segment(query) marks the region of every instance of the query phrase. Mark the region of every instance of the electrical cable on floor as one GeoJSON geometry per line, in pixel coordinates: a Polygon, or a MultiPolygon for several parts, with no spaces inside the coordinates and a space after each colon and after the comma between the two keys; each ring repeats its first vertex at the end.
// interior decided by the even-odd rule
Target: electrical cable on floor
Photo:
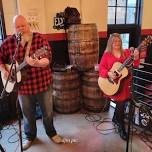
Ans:
{"type": "Polygon", "coordinates": [[[12,125],[12,128],[8,129],[14,131],[14,134],[12,131],[12,135],[8,137],[8,143],[15,143],[19,141],[18,134],[18,129],[13,126],[15,125],[12,125]],[[14,140],[13,138],[14,136],[14,140]]]}
{"type": "MultiPolygon", "coordinates": [[[[104,135],[107,135],[114,132],[118,132],[118,126],[116,125],[115,124],[113,128],[105,129],[101,129],[102,125],[104,125],[104,123],[111,123],[112,125],[112,121],[111,118],[101,118],[103,117],[98,114],[91,113],[87,113],[85,116],[85,119],[88,121],[93,122],[93,127],[94,125],[97,131],[98,132],[104,135]]],[[[133,146],[133,136],[134,134],[138,135],[143,142],[151,149],[152,149],[152,134],[147,134],[147,132],[145,130],[143,131],[138,132],[139,129],[135,127],[135,126],[132,122],[131,129],[131,137],[130,135],[131,139],[130,137],[131,148],[131,152],[133,151],[132,144],[133,146]]]]}
{"type": "Polygon", "coordinates": [[[17,150],[19,147],[19,140],[16,147],[17,148],[13,151],[16,152],[17,152],[17,150]]]}
{"type": "Polygon", "coordinates": [[[143,130],[139,135],[140,139],[152,150],[152,134],[150,134],[146,133],[146,130],[143,130]]]}
{"type": "Polygon", "coordinates": [[[112,121],[111,118],[102,118],[100,115],[96,114],[92,114],[88,113],[85,115],[85,119],[91,122],[93,122],[93,127],[94,125],[98,133],[99,132],[100,134],[107,135],[111,133],[115,132],[116,128],[117,127],[113,127],[108,129],[101,129],[101,126],[105,124],[106,123],[110,123],[111,125],[112,121]]]}
{"type": "MultiPolygon", "coordinates": [[[[12,126],[11,130],[12,129],[15,131],[14,134],[11,135],[8,139],[8,143],[12,143],[10,144],[15,143],[17,143],[16,149],[13,151],[16,152],[19,147],[20,140],[19,137],[19,130],[15,127],[17,127],[17,124],[13,125],[15,124],[11,125],[12,126]],[[13,137],[17,139],[16,140],[16,141],[13,140],[12,142],[11,140],[13,137]],[[17,137],[14,137],[15,136],[17,135],[17,137]]],[[[25,139],[25,137],[23,137],[24,133],[22,131],[22,138],[25,139]]]]}
{"type": "MultiPolygon", "coordinates": [[[[11,144],[17,143],[17,144],[16,148],[14,152],[16,152],[19,146],[19,135],[18,131],[19,133],[17,124],[18,123],[14,124],[8,125],[3,128],[3,131],[9,130],[9,131],[13,130],[14,131],[11,136],[8,137],[7,142],[11,144]]],[[[25,137],[23,137],[24,134],[22,132],[22,135],[23,139],[25,139],[25,137]]]]}
{"type": "Polygon", "coordinates": [[[133,132],[135,136],[136,134],[140,139],[142,141],[152,150],[152,133],[151,132],[146,130],[147,129],[140,128],[140,129],[134,126],[133,130],[134,128],[133,132]]]}
{"type": "Polygon", "coordinates": [[[116,131],[116,126],[115,126],[111,128],[105,129],[101,129],[102,125],[106,124],[104,123],[108,123],[112,124],[112,122],[111,118],[105,118],[101,121],[99,121],[101,122],[96,125],[96,129],[99,133],[103,135],[107,135],[116,131]]]}

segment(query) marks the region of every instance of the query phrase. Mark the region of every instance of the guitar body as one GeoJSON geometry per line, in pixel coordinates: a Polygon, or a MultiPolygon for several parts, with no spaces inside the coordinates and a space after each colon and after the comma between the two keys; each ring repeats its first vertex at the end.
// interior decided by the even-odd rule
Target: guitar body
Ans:
{"type": "MultiPolygon", "coordinates": [[[[15,84],[16,83],[14,79],[14,81],[10,80],[9,80],[7,84],[5,89],[7,93],[8,93],[12,92],[15,84]]],[[[17,77],[17,81],[18,83],[21,82],[21,73],[19,70],[16,75],[17,77]]],[[[5,85],[7,81],[8,80],[3,79],[4,75],[5,74],[1,72],[1,76],[3,85],[5,88],[5,85]]],[[[11,65],[5,64],[7,65],[5,65],[8,70],[9,71],[10,71],[11,65]]],[[[16,68],[19,66],[17,62],[16,63],[16,68]]],[[[14,67],[13,68],[14,70],[14,67]]]]}
{"type": "MultiPolygon", "coordinates": [[[[100,77],[98,79],[98,84],[100,88],[103,92],[105,94],[109,96],[116,94],[118,91],[120,86],[121,80],[127,76],[128,74],[128,70],[125,66],[121,71],[120,73],[120,77],[117,77],[119,78],[115,81],[111,82],[108,78],[104,78],[100,77]]],[[[116,71],[122,64],[123,63],[117,62],[115,63],[114,63],[110,71],[116,71]]]]}
{"type": "MultiPolygon", "coordinates": [[[[5,88],[4,88],[7,93],[8,93],[12,92],[15,84],[16,83],[15,80],[13,81],[10,79],[8,82],[4,79],[4,73],[1,72],[1,76],[3,85],[5,88]],[[7,84],[5,83],[7,82],[7,84]]],[[[47,46],[43,46],[43,47],[37,50],[31,57],[36,58],[42,57],[47,55],[48,53],[47,46]]],[[[27,64],[25,60],[19,65],[16,61],[16,71],[17,83],[21,82],[21,74],[20,70],[24,68],[27,64]]],[[[7,64],[5,65],[8,70],[9,72],[11,68],[11,67],[12,66],[7,64]]],[[[14,67],[13,68],[14,70],[14,67]]]]}

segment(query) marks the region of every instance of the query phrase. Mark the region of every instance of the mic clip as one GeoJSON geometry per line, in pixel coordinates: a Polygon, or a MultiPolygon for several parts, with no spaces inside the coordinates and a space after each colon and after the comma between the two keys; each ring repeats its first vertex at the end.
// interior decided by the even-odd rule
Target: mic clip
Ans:
{"type": "Polygon", "coordinates": [[[22,37],[23,32],[22,34],[22,32],[18,32],[16,35],[16,38],[17,42],[20,42],[22,37]]]}

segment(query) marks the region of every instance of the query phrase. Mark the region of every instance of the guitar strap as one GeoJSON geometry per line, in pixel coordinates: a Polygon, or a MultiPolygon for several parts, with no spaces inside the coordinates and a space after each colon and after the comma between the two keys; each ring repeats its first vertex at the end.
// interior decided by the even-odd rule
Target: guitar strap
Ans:
{"type": "MultiPolygon", "coordinates": [[[[29,57],[29,54],[32,42],[33,37],[33,33],[31,33],[29,37],[25,39],[22,40],[22,44],[26,50],[25,51],[24,59],[23,59],[25,62],[25,59],[28,55],[29,57]]],[[[28,76],[24,70],[22,70],[22,82],[21,80],[20,85],[23,81],[23,80],[27,79],[28,76]]]]}
{"type": "Polygon", "coordinates": [[[31,33],[31,34],[27,43],[28,43],[26,49],[24,59],[25,61],[26,56],[29,56],[29,54],[32,42],[33,37],[33,33],[31,33]]]}

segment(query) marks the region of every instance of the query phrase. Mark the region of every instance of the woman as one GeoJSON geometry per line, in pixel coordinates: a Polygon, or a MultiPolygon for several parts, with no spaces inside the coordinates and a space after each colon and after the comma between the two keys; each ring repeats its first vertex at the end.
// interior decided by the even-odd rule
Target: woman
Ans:
{"type": "MultiPolygon", "coordinates": [[[[102,57],[100,62],[99,69],[99,76],[105,78],[109,78],[110,80],[114,80],[118,79],[118,77],[117,73],[112,70],[111,69],[114,63],[118,62],[123,63],[124,63],[125,60],[132,55],[132,53],[129,49],[125,49],[125,51],[122,47],[122,40],[120,34],[116,33],[115,33],[111,35],[107,43],[107,46],[105,52],[102,57]]],[[[131,91],[129,86],[132,84],[130,83],[132,78],[131,76],[131,72],[129,72],[129,74],[123,79],[122,79],[120,84],[119,91],[115,94],[111,96],[108,96],[108,98],[112,99],[116,104],[116,106],[114,114],[112,121],[118,125],[118,127],[119,133],[121,138],[125,140],[127,139],[127,134],[125,129],[124,118],[124,114],[125,102],[127,102],[131,96],[131,91]]],[[[139,64],[139,53],[137,49],[135,49],[133,53],[134,58],[134,62],[133,64],[136,68],[139,64]]]]}

